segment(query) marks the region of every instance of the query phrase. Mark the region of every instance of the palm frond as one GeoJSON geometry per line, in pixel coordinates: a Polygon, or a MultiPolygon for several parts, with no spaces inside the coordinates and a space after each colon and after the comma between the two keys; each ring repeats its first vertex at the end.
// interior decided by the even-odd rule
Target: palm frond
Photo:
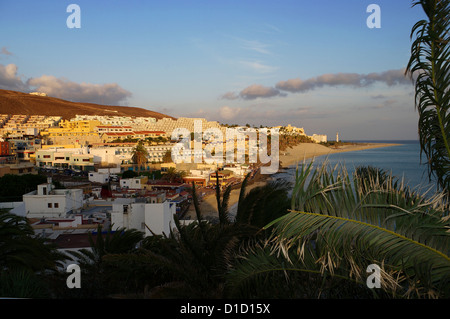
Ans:
{"type": "Polygon", "coordinates": [[[419,138],[422,152],[426,157],[429,170],[429,176],[436,175],[439,186],[443,189],[450,190],[450,120],[449,112],[450,102],[450,57],[449,32],[450,0],[422,0],[414,3],[414,6],[420,5],[427,16],[427,20],[421,20],[412,27],[411,38],[415,37],[411,47],[411,56],[407,66],[407,72],[412,78],[416,77],[415,82],[415,102],[419,115],[418,127],[419,131],[419,138]]]}
{"type": "MultiPolygon", "coordinates": [[[[407,281],[410,288],[417,280],[429,283],[428,292],[439,286],[442,293],[449,295],[448,287],[442,291],[442,283],[450,282],[450,239],[448,214],[442,201],[444,197],[441,193],[431,198],[424,198],[390,177],[378,178],[379,174],[363,177],[357,173],[351,179],[345,168],[328,170],[326,163],[312,172],[311,164],[303,166],[301,171],[297,173],[296,188],[291,202],[297,206],[288,214],[267,225],[266,229],[273,227],[273,233],[271,241],[274,246],[274,253],[283,254],[287,259],[292,248],[297,251],[301,260],[305,245],[313,244],[319,250],[317,262],[322,265],[324,271],[332,273],[343,266],[352,272],[356,279],[364,275],[367,265],[373,263],[384,264],[386,272],[394,274],[401,270],[402,276],[398,278],[407,281]]],[[[387,277],[391,291],[397,284],[393,276],[387,277]]]]}

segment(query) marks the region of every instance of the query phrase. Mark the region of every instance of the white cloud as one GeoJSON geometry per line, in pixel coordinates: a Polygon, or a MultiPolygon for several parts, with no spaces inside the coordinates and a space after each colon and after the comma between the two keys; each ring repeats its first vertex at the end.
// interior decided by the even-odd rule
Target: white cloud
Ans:
{"type": "Polygon", "coordinates": [[[9,56],[13,55],[6,47],[2,47],[0,51],[0,55],[5,55],[9,56]]]}
{"type": "Polygon", "coordinates": [[[269,47],[270,46],[257,40],[248,40],[240,38],[234,38],[239,41],[242,48],[246,50],[253,51],[262,54],[266,55],[270,55],[271,53],[268,49],[269,47]]]}
{"type": "Polygon", "coordinates": [[[8,90],[12,90],[24,92],[37,91],[43,92],[50,96],[72,101],[110,105],[119,105],[132,95],[129,91],[125,90],[116,83],[99,84],[85,83],[78,83],[62,78],[57,78],[48,74],[37,78],[31,78],[24,80],[18,74],[18,67],[14,64],[4,65],[0,64],[0,89],[8,90]]]}
{"type": "Polygon", "coordinates": [[[228,92],[224,94],[221,97],[221,99],[234,100],[240,97],[235,93],[233,92],[228,92]]]}
{"type": "Polygon", "coordinates": [[[411,80],[405,76],[405,69],[400,69],[396,70],[390,70],[379,73],[360,74],[354,73],[345,73],[325,74],[305,80],[301,80],[300,78],[292,79],[278,82],[275,87],[280,90],[287,91],[294,93],[300,93],[326,86],[337,86],[341,85],[345,86],[364,87],[377,83],[383,83],[389,86],[400,84],[411,84],[411,80]]]}
{"type": "Polygon", "coordinates": [[[48,93],[47,95],[72,101],[93,103],[110,105],[115,104],[119,104],[131,96],[132,93],[122,88],[116,83],[101,84],[81,83],[73,82],[63,78],[57,78],[54,76],[48,75],[44,75],[38,78],[30,78],[27,82],[30,87],[35,87],[37,91],[48,93]]]}
{"type": "Polygon", "coordinates": [[[20,91],[27,90],[27,85],[22,81],[21,77],[17,75],[18,67],[14,64],[9,64],[5,66],[0,64],[0,89],[11,90],[18,90],[20,91]]]}
{"type": "Polygon", "coordinates": [[[261,85],[257,85],[255,84],[248,87],[241,91],[239,95],[244,99],[248,100],[252,99],[261,98],[259,97],[265,98],[277,96],[281,94],[279,90],[276,89],[271,87],[266,87],[261,85]]]}
{"type": "Polygon", "coordinates": [[[222,106],[219,110],[219,114],[221,118],[225,120],[229,120],[237,118],[237,117],[241,111],[241,109],[239,108],[232,108],[228,106],[222,106]]]}
{"type": "MultiPolygon", "coordinates": [[[[389,86],[400,85],[412,85],[412,81],[405,75],[405,69],[399,69],[397,70],[389,70],[384,72],[378,73],[361,74],[355,73],[344,73],[324,74],[316,77],[303,80],[299,78],[289,79],[285,81],[280,81],[273,87],[267,87],[257,84],[251,85],[244,89],[238,94],[230,92],[225,93],[222,97],[224,99],[235,99],[239,97],[243,99],[248,100],[259,98],[267,98],[277,96],[287,96],[282,92],[302,93],[324,87],[329,86],[333,87],[338,86],[344,86],[358,88],[367,87],[376,83],[383,83],[389,86]]],[[[252,65],[257,68],[257,64],[252,65]]]]}
{"type": "Polygon", "coordinates": [[[246,67],[254,71],[261,73],[268,73],[276,71],[279,68],[266,65],[264,64],[259,61],[239,61],[239,63],[246,67]]]}

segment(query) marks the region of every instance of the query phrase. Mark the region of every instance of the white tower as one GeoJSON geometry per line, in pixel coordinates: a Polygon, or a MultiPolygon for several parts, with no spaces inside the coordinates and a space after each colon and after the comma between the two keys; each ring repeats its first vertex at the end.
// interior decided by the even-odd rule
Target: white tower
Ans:
{"type": "Polygon", "coordinates": [[[336,136],[336,142],[339,142],[339,135],[337,131],[336,136]]]}

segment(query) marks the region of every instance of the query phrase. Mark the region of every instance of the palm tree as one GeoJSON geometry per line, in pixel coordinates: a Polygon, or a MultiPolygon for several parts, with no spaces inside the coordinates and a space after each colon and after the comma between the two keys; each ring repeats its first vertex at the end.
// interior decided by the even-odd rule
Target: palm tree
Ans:
{"type": "Polygon", "coordinates": [[[54,247],[41,238],[35,236],[34,231],[25,217],[12,214],[4,210],[0,210],[0,269],[24,269],[32,271],[41,271],[45,269],[55,269],[63,259],[63,255],[59,254],[54,247]]]}
{"type": "Polygon", "coordinates": [[[450,297],[450,235],[447,230],[450,225],[443,193],[427,198],[411,190],[402,183],[393,182],[393,178],[388,178],[383,182],[378,178],[362,177],[356,174],[351,178],[344,168],[329,169],[326,164],[313,170],[312,162],[298,170],[292,195],[292,208],[289,213],[268,224],[264,229],[272,229],[273,233],[265,242],[250,246],[234,270],[230,274],[228,286],[234,295],[255,294],[265,297],[262,285],[274,278],[290,278],[278,282],[274,289],[290,293],[289,297],[333,297],[348,298],[357,295],[361,297],[375,296],[402,298],[413,297],[446,298],[450,297]],[[382,273],[382,290],[370,289],[366,287],[367,267],[372,264],[380,265],[382,273]],[[339,288],[331,289],[335,283],[339,283],[339,288]]]}
{"type": "Polygon", "coordinates": [[[38,298],[49,297],[49,288],[47,279],[57,272],[57,267],[62,265],[63,260],[70,258],[57,251],[56,248],[43,238],[36,237],[32,228],[25,217],[18,216],[10,213],[4,210],[0,210],[0,297],[7,297],[30,298],[38,298]]]}
{"type": "Polygon", "coordinates": [[[261,229],[270,222],[286,214],[290,206],[289,190],[291,185],[288,182],[279,180],[268,181],[265,185],[253,188],[245,195],[246,186],[249,176],[247,175],[241,187],[241,192],[238,204],[238,209],[236,215],[236,223],[245,223],[257,227],[261,229]]]}
{"type": "Polygon", "coordinates": [[[178,181],[178,182],[182,181],[184,176],[186,176],[186,172],[184,171],[179,171],[174,167],[169,167],[165,173],[163,175],[163,179],[169,180],[171,182],[178,181]]]}
{"type": "Polygon", "coordinates": [[[148,157],[149,155],[147,150],[143,144],[142,141],[139,141],[139,142],[133,150],[132,155],[132,161],[140,167],[144,164],[148,162],[148,157]]]}
{"type": "Polygon", "coordinates": [[[171,233],[164,243],[164,249],[158,248],[149,252],[160,269],[164,269],[169,272],[168,280],[150,291],[149,295],[153,298],[222,298],[224,294],[224,279],[230,264],[230,259],[241,245],[241,243],[255,235],[258,229],[247,224],[234,223],[230,220],[228,210],[228,201],[231,188],[230,186],[221,195],[219,183],[216,183],[217,206],[219,215],[218,223],[207,222],[203,218],[197,198],[195,184],[192,185],[192,194],[197,220],[189,225],[182,225],[180,220],[175,218],[177,231],[171,233]]]}
{"type": "Polygon", "coordinates": [[[421,0],[414,3],[414,5],[421,5],[428,19],[417,22],[412,29],[411,38],[415,35],[415,39],[412,44],[411,51],[411,56],[407,67],[407,71],[411,77],[417,77],[415,81],[415,95],[416,107],[419,113],[419,136],[422,153],[425,154],[428,163],[429,175],[435,175],[440,188],[450,190],[450,118],[448,114],[450,106],[450,61],[449,28],[450,4],[449,0],[421,0]]]}
{"type": "Polygon", "coordinates": [[[113,268],[118,265],[110,262],[104,262],[113,256],[120,255],[132,256],[138,249],[139,245],[144,238],[144,233],[135,229],[116,228],[113,232],[111,229],[102,231],[102,226],[99,225],[95,236],[91,232],[89,235],[90,249],[81,249],[77,251],[70,251],[69,253],[77,262],[81,267],[83,281],[82,286],[83,290],[68,291],[64,289],[58,293],[60,297],[67,297],[63,294],[68,294],[70,298],[76,296],[84,298],[90,297],[101,298],[107,297],[117,292],[117,286],[120,286],[121,281],[114,277],[116,273],[113,268]]]}

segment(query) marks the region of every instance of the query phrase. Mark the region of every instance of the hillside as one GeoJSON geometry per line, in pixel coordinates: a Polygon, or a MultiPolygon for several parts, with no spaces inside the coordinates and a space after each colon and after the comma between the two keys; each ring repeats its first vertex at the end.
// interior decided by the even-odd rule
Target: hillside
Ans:
{"type": "Polygon", "coordinates": [[[31,95],[27,93],[7,90],[0,90],[0,114],[21,114],[38,115],[61,116],[65,119],[69,119],[73,117],[77,114],[82,115],[100,115],[123,116],[152,117],[157,119],[166,118],[174,118],[171,116],[137,107],[100,105],[91,103],[72,102],[52,97],[31,95]]]}

